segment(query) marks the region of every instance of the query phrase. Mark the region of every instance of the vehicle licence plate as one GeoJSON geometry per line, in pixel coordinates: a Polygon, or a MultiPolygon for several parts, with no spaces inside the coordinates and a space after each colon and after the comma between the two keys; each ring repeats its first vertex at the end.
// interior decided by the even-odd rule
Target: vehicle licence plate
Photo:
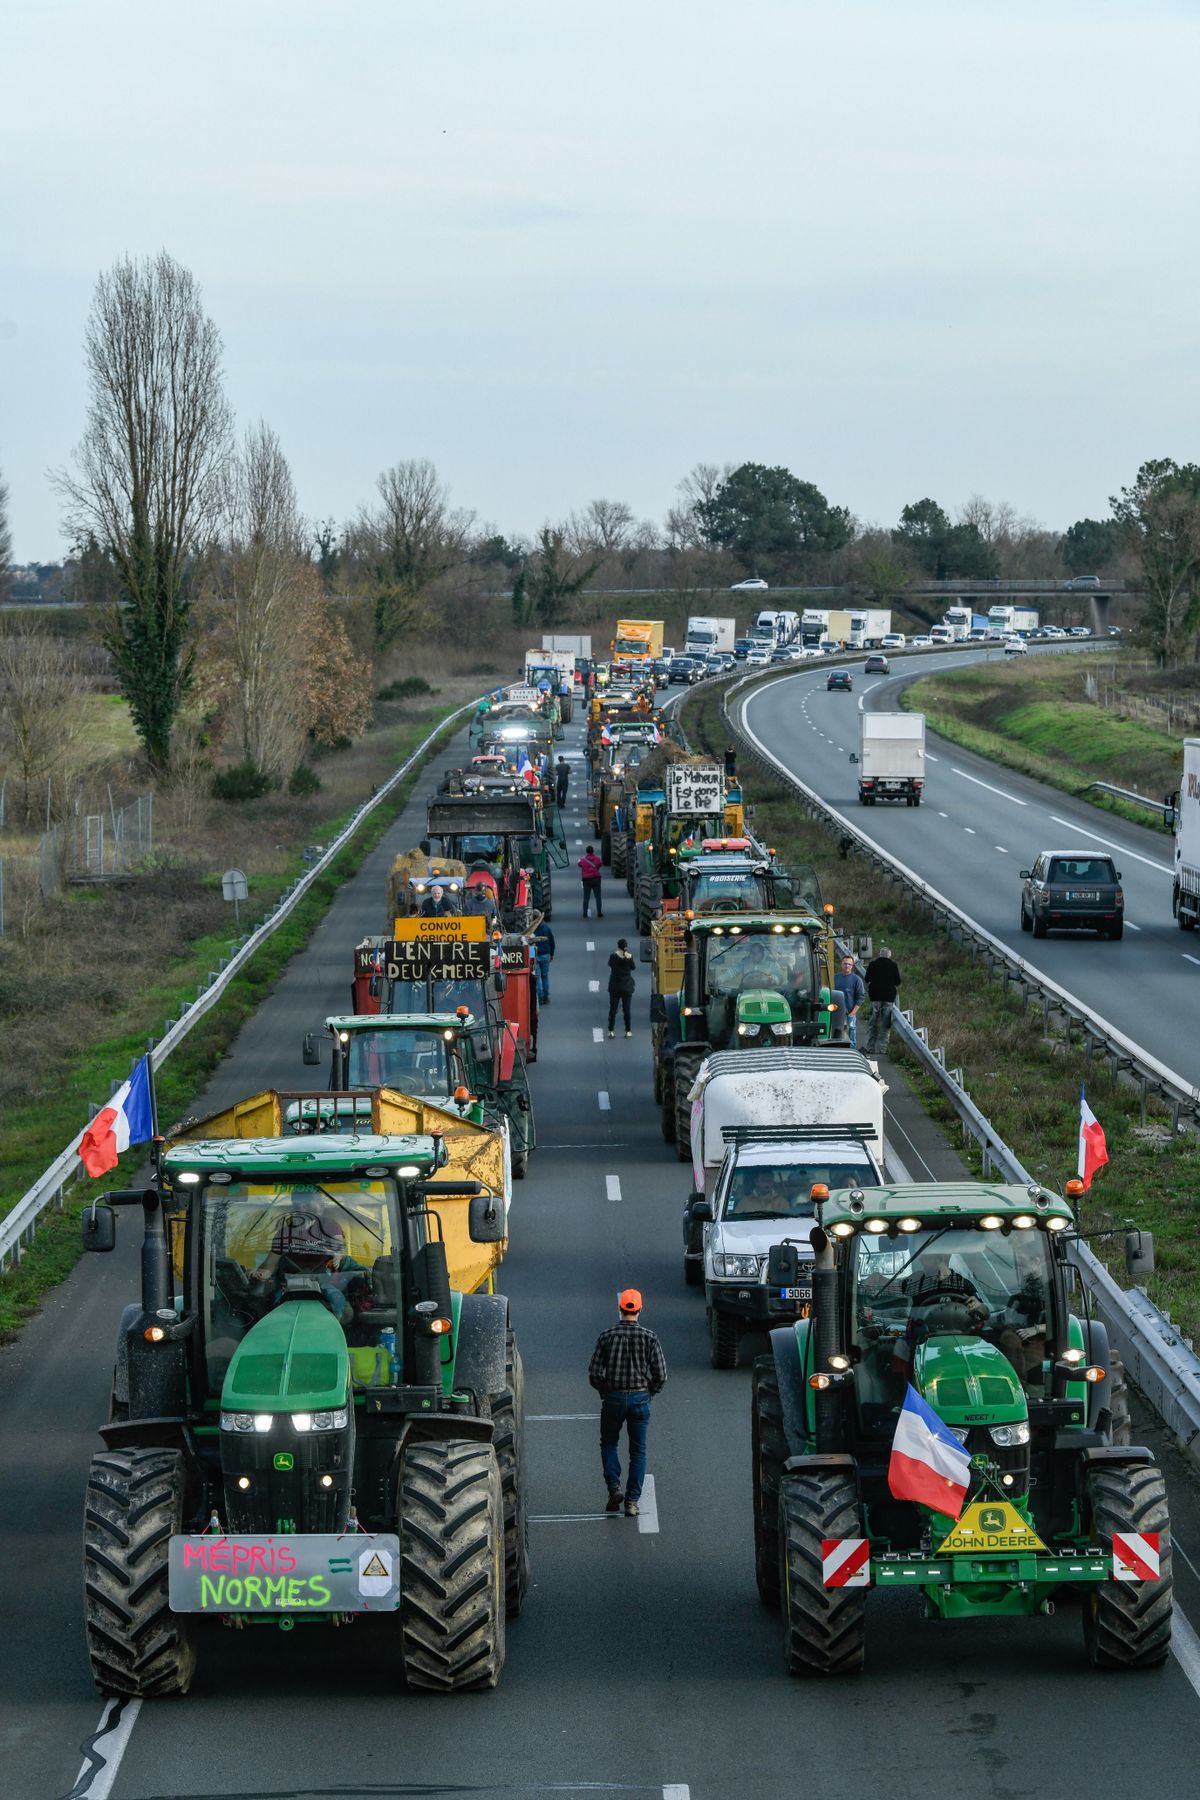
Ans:
{"type": "Polygon", "coordinates": [[[785,1301],[794,1302],[812,1302],[812,1289],[810,1285],[786,1287],[780,1290],[780,1298],[785,1301]]]}
{"type": "Polygon", "coordinates": [[[1092,902],[1098,902],[1100,898],[1099,890],[1067,890],[1065,898],[1069,901],[1092,902]]]}

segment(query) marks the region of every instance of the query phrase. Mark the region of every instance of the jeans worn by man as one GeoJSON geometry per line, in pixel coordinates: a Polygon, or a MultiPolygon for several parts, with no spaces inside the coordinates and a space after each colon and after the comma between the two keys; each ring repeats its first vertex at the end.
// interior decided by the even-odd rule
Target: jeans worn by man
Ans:
{"type": "Polygon", "coordinates": [[[880,954],[867,965],[865,972],[866,991],[871,1007],[868,1029],[867,1055],[886,1054],[891,1029],[894,1006],[901,983],[900,971],[887,945],[881,947],[880,954]]]}

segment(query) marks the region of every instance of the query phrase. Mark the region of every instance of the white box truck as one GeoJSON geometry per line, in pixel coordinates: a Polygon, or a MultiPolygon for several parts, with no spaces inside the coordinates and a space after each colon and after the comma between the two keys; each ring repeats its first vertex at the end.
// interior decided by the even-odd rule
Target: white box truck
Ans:
{"type": "Polygon", "coordinates": [[[1200,920],[1200,739],[1192,738],[1184,740],[1184,758],[1182,782],[1178,793],[1168,798],[1168,804],[1173,804],[1175,819],[1175,840],[1172,909],[1181,929],[1196,930],[1200,920]]]}
{"type": "Polygon", "coordinates": [[[734,653],[736,640],[736,619],[727,617],[691,616],[687,621],[684,649],[684,655],[704,656],[716,653],[734,653]]]}
{"type": "Polygon", "coordinates": [[[590,634],[544,634],[542,638],[542,648],[546,651],[569,651],[573,656],[590,659],[593,653],[590,634]]]}
{"type": "Polygon", "coordinates": [[[874,805],[877,800],[904,800],[908,806],[920,805],[925,783],[925,718],[921,713],[862,712],[861,716],[860,750],[856,759],[859,766],[859,800],[862,805],[874,805]]]}
{"type": "Polygon", "coordinates": [[[849,610],[850,628],[849,640],[851,647],[869,650],[881,648],[883,638],[892,630],[892,615],[890,609],[857,608],[849,610]]]}

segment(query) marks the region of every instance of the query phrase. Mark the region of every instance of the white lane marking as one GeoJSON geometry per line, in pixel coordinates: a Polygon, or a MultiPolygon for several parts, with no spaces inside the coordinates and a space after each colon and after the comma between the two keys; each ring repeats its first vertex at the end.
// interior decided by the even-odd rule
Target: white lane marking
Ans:
{"type": "Polygon", "coordinates": [[[583,840],[581,837],[574,840],[576,847],[583,845],[583,840]]]}
{"type": "Polygon", "coordinates": [[[892,1179],[899,1185],[910,1185],[913,1181],[913,1177],[890,1142],[885,1142],[885,1165],[892,1179]]]}
{"type": "Polygon", "coordinates": [[[1081,827],[1056,815],[1051,815],[1052,821],[1080,834],[1098,841],[1115,850],[1123,857],[1130,857],[1141,862],[1167,876],[1171,876],[1173,872],[1171,867],[1126,848],[1116,841],[1081,827]]]}
{"type": "Polygon", "coordinates": [[[944,819],[948,818],[948,814],[943,811],[939,811],[938,816],[944,819]]]}
{"type": "Polygon", "coordinates": [[[598,980],[589,980],[588,986],[589,988],[589,992],[595,993],[599,993],[600,984],[598,980]]]}
{"type": "Polygon", "coordinates": [[[975,829],[970,827],[963,827],[964,831],[968,834],[972,835],[976,835],[975,829]]]}
{"type": "Polygon", "coordinates": [[[1197,966],[1200,966],[1200,958],[1197,957],[1189,953],[1181,953],[1184,959],[1197,966]]]}
{"type": "Polygon", "coordinates": [[[1124,921],[1125,929],[1137,932],[1141,930],[1142,928],[1127,918],[1124,921]]]}
{"type": "Polygon", "coordinates": [[[1028,803],[1011,794],[956,767],[953,767],[952,772],[973,783],[1021,807],[1025,807],[1028,803]]]}
{"type": "Polygon", "coordinates": [[[601,1415],[597,1413],[568,1413],[564,1414],[534,1415],[526,1415],[526,1422],[592,1421],[598,1421],[601,1415]]]}
{"type": "Polygon", "coordinates": [[[140,1698],[106,1701],[97,1731],[91,1741],[95,1755],[85,1757],[72,1791],[78,1800],[108,1800],[142,1704],[140,1698]],[[114,1728],[110,1729],[108,1723],[115,1713],[119,1714],[114,1728]]]}
{"type": "Polygon", "coordinates": [[[993,846],[999,853],[1008,854],[1006,847],[998,845],[993,846]]]}
{"type": "Polygon", "coordinates": [[[662,1800],[690,1800],[690,1788],[688,1784],[677,1783],[671,1783],[663,1785],[662,1794],[662,1800]]]}
{"type": "Polygon", "coordinates": [[[591,940],[587,940],[585,945],[587,952],[595,952],[595,942],[591,940]]]}
{"type": "Polygon", "coordinates": [[[604,1035],[603,1029],[598,1027],[593,1027],[593,1042],[599,1042],[603,1041],[604,1035]]]}
{"type": "Polygon", "coordinates": [[[937,763],[941,760],[926,751],[926,761],[933,763],[937,763]]]}
{"type": "Polygon", "coordinates": [[[609,1202],[620,1202],[622,1198],[620,1179],[614,1175],[606,1175],[606,1196],[609,1202]]]}
{"type": "Polygon", "coordinates": [[[1200,1641],[1181,1608],[1176,1604],[1173,1609],[1171,1628],[1171,1650],[1194,1691],[1200,1696],[1200,1641]]]}
{"type": "Polygon", "coordinates": [[[660,1530],[654,1476],[647,1474],[644,1479],[643,1491],[639,1503],[639,1513],[637,1519],[639,1534],[658,1534],[660,1530]]]}
{"type": "Polygon", "coordinates": [[[610,1097],[607,1091],[601,1090],[598,1093],[598,1102],[600,1111],[610,1111],[610,1097]]]}

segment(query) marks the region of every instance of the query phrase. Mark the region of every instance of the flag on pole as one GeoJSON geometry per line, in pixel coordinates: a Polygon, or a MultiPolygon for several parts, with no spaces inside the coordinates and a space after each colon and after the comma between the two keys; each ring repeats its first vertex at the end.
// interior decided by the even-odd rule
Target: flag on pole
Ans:
{"type": "Polygon", "coordinates": [[[143,1056],[130,1077],[86,1129],[80,1140],[78,1153],[89,1176],[96,1178],[115,1168],[120,1154],[132,1145],[147,1142],[155,1135],[154,1109],[148,1056],[143,1056]]]}
{"type": "Polygon", "coordinates": [[[1080,1117],[1077,1172],[1086,1192],[1090,1187],[1094,1174],[1108,1162],[1105,1134],[1102,1126],[1096,1118],[1086,1100],[1084,1090],[1081,1085],[1080,1102],[1080,1117]]]}
{"type": "Polygon", "coordinates": [[[894,1498],[915,1501],[956,1520],[961,1514],[970,1480],[970,1456],[963,1445],[910,1383],[895,1431],[888,1472],[888,1486],[894,1498]]]}

